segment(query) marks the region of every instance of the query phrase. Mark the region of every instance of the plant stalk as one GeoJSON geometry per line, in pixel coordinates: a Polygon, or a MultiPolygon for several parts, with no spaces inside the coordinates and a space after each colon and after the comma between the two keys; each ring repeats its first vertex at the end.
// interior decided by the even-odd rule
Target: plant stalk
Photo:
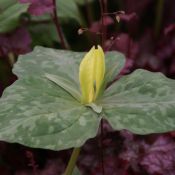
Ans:
{"type": "MultiPolygon", "coordinates": [[[[107,0],[99,0],[100,7],[101,19],[101,43],[103,50],[105,50],[105,46],[106,34],[106,27],[104,21],[104,14],[107,13],[107,0]]],[[[100,155],[101,163],[102,175],[105,175],[104,166],[104,160],[103,145],[103,119],[101,119],[100,126],[100,155]]]]}
{"type": "Polygon", "coordinates": [[[104,45],[105,39],[104,41],[105,37],[104,39],[105,34],[105,30],[104,19],[104,7],[103,0],[99,0],[100,7],[101,19],[101,41],[102,47],[104,50],[104,45]]]}
{"type": "Polygon", "coordinates": [[[159,35],[161,30],[162,20],[163,15],[163,11],[164,7],[163,9],[164,3],[166,1],[162,0],[157,0],[156,11],[155,23],[154,28],[154,32],[156,39],[159,35]]]}
{"type": "Polygon", "coordinates": [[[69,48],[66,42],[65,43],[65,38],[61,28],[60,22],[57,14],[57,9],[56,0],[53,0],[53,4],[54,8],[53,10],[53,14],[52,18],[57,30],[58,35],[60,39],[61,45],[63,49],[69,49],[69,48]]]}
{"type": "MultiPolygon", "coordinates": [[[[108,4],[107,6],[107,0],[103,0],[103,24],[102,28],[105,28],[103,29],[104,31],[103,30],[104,34],[103,32],[104,38],[104,43],[106,40],[106,36],[107,38],[106,34],[107,36],[107,27],[104,23],[104,13],[108,13],[107,8],[108,4]]],[[[105,46],[104,45],[104,47],[105,47],[105,46]]],[[[105,51],[105,48],[104,49],[105,51]]]]}
{"type": "Polygon", "coordinates": [[[92,12],[89,0],[84,0],[85,2],[85,6],[87,14],[87,18],[89,26],[91,26],[93,22],[92,12]]]}
{"type": "Polygon", "coordinates": [[[101,119],[100,126],[100,131],[101,129],[100,133],[101,131],[100,136],[100,153],[101,165],[102,175],[105,175],[104,164],[104,158],[103,145],[103,139],[104,135],[103,130],[103,119],[101,119]]]}
{"type": "Polygon", "coordinates": [[[74,148],[69,161],[65,171],[64,174],[65,175],[72,175],[74,168],[76,164],[76,162],[80,153],[81,148],[74,148]]]}

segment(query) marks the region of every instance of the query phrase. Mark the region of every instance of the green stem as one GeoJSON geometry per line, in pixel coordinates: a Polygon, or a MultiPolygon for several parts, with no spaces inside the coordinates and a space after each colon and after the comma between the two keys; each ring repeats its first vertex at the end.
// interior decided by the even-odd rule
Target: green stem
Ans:
{"type": "Polygon", "coordinates": [[[74,148],[74,149],[71,156],[65,171],[64,174],[65,175],[72,175],[72,173],[76,164],[76,162],[80,153],[81,148],[74,148]]]}
{"type": "Polygon", "coordinates": [[[160,33],[162,23],[163,9],[164,4],[164,0],[157,0],[156,11],[155,24],[154,29],[155,37],[158,37],[160,33]]]}

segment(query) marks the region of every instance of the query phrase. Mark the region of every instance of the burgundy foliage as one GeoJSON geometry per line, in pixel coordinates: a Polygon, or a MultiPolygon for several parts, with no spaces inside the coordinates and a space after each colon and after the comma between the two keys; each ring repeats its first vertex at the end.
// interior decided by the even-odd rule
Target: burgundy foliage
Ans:
{"type": "Polygon", "coordinates": [[[171,137],[167,136],[159,136],[154,142],[152,145],[148,144],[144,144],[143,146],[146,154],[142,159],[140,163],[150,174],[158,173],[159,174],[173,174],[171,173],[175,172],[175,143],[173,139],[171,137]]]}
{"type": "Polygon", "coordinates": [[[130,22],[138,19],[138,15],[134,12],[133,13],[127,14],[121,14],[117,15],[120,17],[120,20],[128,22],[130,22]]]}
{"type": "MultiPolygon", "coordinates": [[[[91,27],[90,25],[89,31],[93,33],[100,33],[102,26],[101,19],[95,22],[94,21],[91,27]]],[[[113,24],[114,22],[114,20],[109,16],[105,16],[103,20],[104,20],[103,26],[104,25],[105,26],[109,26],[113,24]]]]}
{"type": "MultiPolygon", "coordinates": [[[[153,0],[122,0],[123,8],[118,10],[126,11],[124,13],[112,13],[104,15],[104,22],[106,33],[105,50],[117,50],[126,55],[126,62],[124,68],[120,71],[120,76],[130,73],[136,69],[141,68],[157,72],[162,72],[167,76],[171,78],[175,78],[175,0],[166,0],[164,4],[164,9],[162,15],[162,20],[158,31],[155,30],[156,11],[157,1],[153,0]],[[117,23],[116,15],[121,19],[117,23]]],[[[103,150],[103,158],[105,175],[175,175],[175,132],[160,134],[155,134],[144,136],[135,135],[126,130],[114,132],[105,120],[103,128],[105,132],[102,139],[100,133],[94,138],[87,141],[83,147],[77,163],[78,167],[83,175],[102,175],[102,148],[103,150]],[[100,138],[103,144],[101,149],[100,138]]],[[[66,167],[70,154],[72,150],[58,152],[46,150],[28,148],[17,144],[11,144],[0,142],[0,174],[5,175],[61,175],[66,167]]],[[[0,58],[6,58],[10,52],[16,55],[23,54],[31,51],[31,45],[32,39],[27,29],[22,26],[9,33],[0,34],[0,58]]],[[[37,16],[53,12],[53,0],[19,0],[20,3],[29,3],[28,13],[37,16]]],[[[100,38],[102,24],[100,16],[99,19],[93,20],[88,29],[94,40],[96,34],[100,38]]],[[[0,81],[0,95],[5,86],[0,81]]],[[[69,35],[70,38],[74,41],[74,36],[69,35]]],[[[12,82],[13,78],[9,77],[9,82],[12,82]]]]}
{"type": "Polygon", "coordinates": [[[53,1],[51,0],[19,0],[20,3],[28,3],[30,4],[28,10],[28,12],[32,15],[33,15],[37,16],[42,15],[46,13],[50,13],[52,12],[54,7],[53,6],[53,1]]]}
{"type": "Polygon", "coordinates": [[[22,54],[29,53],[27,52],[31,51],[31,47],[30,45],[32,41],[29,33],[26,29],[22,27],[23,28],[19,28],[12,32],[4,34],[0,34],[0,56],[5,56],[9,54],[9,53],[13,53],[17,55],[22,54]]]}

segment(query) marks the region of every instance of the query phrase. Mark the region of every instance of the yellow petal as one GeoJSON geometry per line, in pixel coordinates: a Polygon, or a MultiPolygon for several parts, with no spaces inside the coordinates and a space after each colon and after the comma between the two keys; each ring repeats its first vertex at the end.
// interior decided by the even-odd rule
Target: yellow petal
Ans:
{"type": "Polygon", "coordinates": [[[79,76],[80,84],[82,95],[82,102],[85,103],[91,103],[93,101],[94,93],[94,60],[94,55],[95,47],[92,47],[90,51],[86,54],[82,61],[80,65],[79,72],[79,76]]]}
{"type": "Polygon", "coordinates": [[[96,87],[95,100],[99,94],[101,86],[102,86],[104,78],[105,70],[105,58],[104,53],[101,47],[99,45],[98,48],[94,51],[96,51],[96,59],[95,63],[96,61],[94,68],[95,66],[95,77],[96,87]]]}
{"type": "Polygon", "coordinates": [[[101,85],[102,87],[105,71],[105,62],[104,53],[101,47],[99,46],[98,45],[97,49],[94,47],[86,54],[82,61],[80,65],[79,72],[79,77],[82,95],[82,102],[86,104],[93,102],[97,97],[100,91],[101,85]]]}

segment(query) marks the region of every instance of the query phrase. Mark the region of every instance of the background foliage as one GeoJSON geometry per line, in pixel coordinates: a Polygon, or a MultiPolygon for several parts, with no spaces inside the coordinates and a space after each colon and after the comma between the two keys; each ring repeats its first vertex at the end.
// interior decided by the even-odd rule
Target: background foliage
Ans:
{"type": "MultiPolygon", "coordinates": [[[[121,74],[127,74],[138,68],[142,68],[158,72],[162,72],[167,76],[171,78],[175,78],[175,26],[174,22],[175,14],[175,2],[172,0],[144,0],[140,1],[120,0],[107,0],[107,11],[113,14],[105,15],[105,24],[107,32],[106,36],[105,45],[106,50],[117,50],[123,52],[128,60],[121,74]],[[119,14],[120,22],[117,22],[116,17],[113,13],[124,9],[125,14],[119,14]]],[[[37,45],[45,46],[53,48],[62,48],[55,24],[53,22],[53,4],[46,0],[41,1],[39,0],[0,0],[0,94],[2,90],[16,80],[16,77],[12,74],[11,69],[19,54],[24,54],[29,52],[37,45]]],[[[106,174],[137,175],[149,174],[152,175],[173,175],[175,171],[175,151],[174,132],[158,135],[150,135],[144,136],[134,135],[126,131],[114,132],[106,122],[105,125],[105,132],[103,142],[104,146],[105,168],[106,174]]],[[[99,2],[96,0],[70,0],[67,4],[67,0],[57,0],[57,11],[66,42],[70,49],[76,51],[88,51],[92,44],[100,42],[100,36],[95,34],[100,32],[100,13],[99,2]],[[77,32],[82,27],[89,30],[78,36],[77,32]]],[[[4,175],[25,175],[37,173],[42,175],[47,174],[61,174],[70,155],[70,151],[55,152],[47,150],[33,149],[16,144],[8,144],[1,141],[0,148],[0,172],[4,175]]],[[[101,174],[101,170],[99,154],[99,135],[95,138],[88,141],[84,146],[80,156],[78,166],[83,174],[94,175],[101,174]]]]}

